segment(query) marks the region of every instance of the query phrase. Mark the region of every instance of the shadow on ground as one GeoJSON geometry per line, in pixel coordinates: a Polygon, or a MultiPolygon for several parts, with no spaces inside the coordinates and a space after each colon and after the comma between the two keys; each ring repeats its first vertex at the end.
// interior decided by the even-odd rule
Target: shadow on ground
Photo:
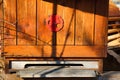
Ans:
{"type": "MultiPolygon", "coordinates": [[[[104,64],[103,69],[103,71],[120,71],[120,63],[118,63],[116,59],[112,56],[108,54],[107,55],[107,59],[106,57],[103,61],[103,66],[104,64]]],[[[115,52],[120,55],[120,49],[116,48],[117,49],[114,49],[115,52]]]]}

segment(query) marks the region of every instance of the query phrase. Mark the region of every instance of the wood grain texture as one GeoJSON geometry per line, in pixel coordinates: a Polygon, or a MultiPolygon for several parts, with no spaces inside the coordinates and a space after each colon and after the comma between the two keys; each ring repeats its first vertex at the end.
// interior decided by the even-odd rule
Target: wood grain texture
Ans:
{"type": "MultiPolygon", "coordinates": [[[[4,52],[7,52],[7,55],[12,56],[20,56],[25,57],[23,56],[30,57],[58,57],[104,57],[106,56],[106,52],[107,34],[107,27],[106,29],[107,23],[108,3],[108,1],[104,0],[98,1],[100,0],[77,0],[73,1],[63,0],[62,1],[58,0],[14,0],[18,4],[11,5],[14,3],[10,2],[13,0],[5,0],[8,6],[12,5],[11,7],[7,7],[7,9],[14,7],[15,7],[16,11],[9,13],[9,15],[15,16],[16,13],[18,17],[14,17],[18,20],[16,28],[17,28],[17,33],[13,33],[17,35],[16,46],[9,45],[4,47],[4,52]],[[50,30],[46,24],[46,19],[51,15],[58,15],[62,17],[64,21],[64,25],[63,29],[57,32],[53,32],[50,30]],[[101,4],[105,4],[103,6],[99,5],[101,4]]],[[[5,15],[6,19],[7,19],[11,21],[13,19],[14,21],[14,18],[9,18],[8,15],[5,15]]],[[[4,10],[8,12],[11,12],[6,10],[4,10]]],[[[13,42],[15,41],[9,40],[13,42]]],[[[5,42],[9,43],[9,41],[5,42]]]]}
{"type": "Polygon", "coordinates": [[[88,0],[85,4],[85,0],[84,3],[84,5],[88,5],[83,8],[85,8],[85,12],[83,14],[84,18],[83,19],[84,23],[83,21],[83,34],[82,32],[83,38],[83,43],[82,44],[87,46],[88,45],[93,45],[93,40],[94,34],[93,36],[94,32],[94,21],[95,23],[94,18],[94,12],[95,4],[95,0],[91,0],[91,1],[88,0]]]}
{"type": "Polygon", "coordinates": [[[1,29],[3,25],[3,2],[4,1],[0,0],[0,30],[3,30],[1,29]]]}
{"type": "Polygon", "coordinates": [[[100,0],[102,1],[96,0],[96,7],[95,22],[95,34],[94,32],[95,36],[94,40],[95,38],[94,43],[96,46],[102,46],[100,45],[105,46],[104,51],[105,51],[103,55],[106,56],[107,56],[106,52],[107,54],[107,20],[108,12],[109,0],[100,0]],[[101,7],[101,4],[105,4],[103,5],[101,7]]]}
{"type": "Polygon", "coordinates": [[[18,36],[17,34],[18,41],[18,45],[35,45],[36,43],[36,0],[17,0],[17,15],[18,23],[17,28],[18,36]]]}
{"type": "Polygon", "coordinates": [[[61,16],[64,22],[64,26],[63,29],[58,32],[57,33],[57,44],[60,45],[67,45],[65,46],[70,45],[74,45],[74,32],[75,24],[74,26],[75,22],[75,5],[76,1],[62,0],[57,0],[57,14],[61,16]]]}
{"type": "Polygon", "coordinates": [[[1,54],[3,46],[2,47],[3,43],[3,38],[2,40],[3,37],[3,33],[2,35],[3,31],[3,2],[4,1],[0,0],[0,57],[1,55],[1,54]]]}
{"type": "Polygon", "coordinates": [[[42,58],[46,57],[50,58],[49,57],[53,58],[54,57],[59,57],[57,58],[62,57],[70,57],[68,58],[77,57],[75,58],[80,57],[84,57],[84,58],[88,57],[87,58],[91,57],[95,57],[99,58],[102,57],[100,58],[104,57],[104,50],[102,50],[106,47],[102,46],[66,46],[66,47],[65,49],[63,54],[63,47],[61,46],[56,46],[56,54],[54,55],[51,53],[53,52],[52,49],[53,46],[6,46],[4,51],[9,53],[6,54],[6,58],[7,56],[16,57],[42,57],[42,58]]]}
{"type": "Polygon", "coordinates": [[[4,0],[4,45],[16,45],[16,0],[4,0]]]}
{"type": "Polygon", "coordinates": [[[88,1],[90,0],[85,1],[83,0],[79,0],[81,1],[77,1],[76,6],[77,10],[76,11],[76,45],[85,45],[83,46],[87,45],[85,46],[89,45],[93,45],[93,41],[94,35],[93,36],[94,32],[94,21],[95,23],[94,17],[95,9],[94,11],[95,5],[95,0],[92,0],[88,1]]]}
{"type": "Polygon", "coordinates": [[[43,0],[37,0],[37,27],[38,41],[38,45],[44,45],[48,44],[51,45],[52,43],[52,33],[49,29],[47,25],[46,27],[46,19],[50,17],[49,16],[53,14],[53,3],[47,2],[43,0]]]}
{"type": "Polygon", "coordinates": [[[108,9],[109,0],[100,0],[102,1],[96,0],[96,8],[95,21],[95,45],[105,45],[106,47],[107,43],[107,23],[108,9]],[[101,7],[101,4],[105,4],[103,5],[101,7]]]}

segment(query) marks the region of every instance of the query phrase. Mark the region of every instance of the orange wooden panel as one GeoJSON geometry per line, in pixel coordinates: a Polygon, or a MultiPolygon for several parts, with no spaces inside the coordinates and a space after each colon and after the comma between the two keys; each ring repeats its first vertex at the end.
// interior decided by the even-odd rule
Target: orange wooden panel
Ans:
{"type": "Polygon", "coordinates": [[[107,22],[108,10],[109,0],[96,0],[96,8],[95,21],[95,45],[105,45],[106,47],[107,43],[107,22]],[[102,3],[102,7],[101,5],[102,3]]]}
{"type": "Polygon", "coordinates": [[[82,37],[83,37],[82,31],[84,26],[83,26],[83,14],[84,12],[81,11],[82,8],[83,6],[82,6],[82,2],[80,2],[78,1],[76,2],[76,8],[79,8],[79,9],[76,9],[76,18],[75,19],[76,19],[76,22],[75,21],[76,29],[75,30],[76,30],[76,33],[75,34],[77,34],[75,35],[75,45],[82,45],[82,37]],[[81,5],[78,5],[81,4],[81,5]],[[79,2],[77,3],[77,2],[79,2]],[[78,3],[80,3],[78,4],[78,3]]]}
{"type": "MultiPolygon", "coordinates": [[[[60,0],[56,1],[57,2],[51,0],[51,1],[46,0],[42,1],[38,0],[37,4],[38,3],[37,7],[38,7],[37,13],[38,11],[38,22],[37,20],[38,24],[38,38],[40,42],[43,42],[50,44],[52,43],[53,44],[62,45],[66,43],[69,44],[74,44],[74,15],[72,14],[75,14],[74,5],[76,4],[74,4],[75,2],[74,1],[72,2],[67,3],[69,2],[65,0],[59,1],[60,0]],[[52,15],[54,14],[58,15],[62,17],[64,21],[64,25],[63,29],[59,31],[56,33],[53,32],[49,30],[48,25],[47,27],[44,21],[51,15],[52,15]],[[68,5],[63,5],[66,4],[68,5]],[[69,34],[69,38],[68,36],[69,34]],[[69,17],[71,18],[68,18],[69,17]]],[[[38,43],[40,44],[42,43],[38,43]]]]}
{"type": "Polygon", "coordinates": [[[109,0],[96,0],[96,7],[95,22],[95,34],[94,32],[95,36],[95,40],[94,44],[97,46],[101,46],[102,45],[106,46],[104,49],[105,50],[104,55],[105,56],[107,56],[107,31],[108,31],[107,28],[108,25],[107,24],[108,8],[109,4],[109,0]],[[100,5],[103,4],[102,6],[100,5]],[[102,4],[99,4],[100,3],[102,4]]]}
{"type": "Polygon", "coordinates": [[[74,26],[75,14],[76,14],[75,11],[75,2],[77,1],[71,0],[73,1],[65,0],[57,0],[57,4],[56,8],[57,6],[56,11],[57,15],[61,16],[62,17],[64,22],[64,26],[62,30],[61,30],[56,33],[57,35],[56,39],[57,37],[57,44],[60,45],[73,45],[74,43],[74,32],[75,24],[74,26]]]}
{"type": "Polygon", "coordinates": [[[0,0],[0,29],[2,27],[3,23],[3,2],[4,1],[0,0]],[[1,24],[2,24],[2,25],[1,26],[1,24]]]}
{"type": "Polygon", "coordinates": [[[77,8],[76,13],[76,35],[75,39],[77,39],[75,41],[76,45],[93,45],[93,44],[94,34],[93,36],[94,32],[94,20],[95,22],[94,17],[95,9],[94,11],[95,5],[95,0],[89,0],[85,1],[83,0],[79,0],[81,1],[77,1],[76,4],[76,10],[77,8]]]}
{"type": "MultiPolygon", "coordinates": [[[[105,25],[106,25],[107,8],[103,9],[101,9],[100,3],[107,5],[107,1],[91,0],[83,0],[75,1],[61,0],[63,1],[57,0],[17,0],[16,4],[17,10],[16,8],[17,15],[16,19],[18,20],[17,27],[17,46],[13,46],[9,45],[10,46],[4,46],[4,52],[7,52],[6,56],[27,57],[105,57],[106,45],[105,47],[106,39],[106,32],[105,34],[106,29],[105,25]],[[56,33],[49,30],[48,26],[46,26],[46,20],[49,16],[55,14],[59,15],[63,18],[64,22],[64,26],[62,30],[56,33]],[[100,12],[97,10],[100,9],[100,12]],[[101,11],[105,11],[105,13],[103,12],[101,11]],[[94,3],[97,2],[97,4],[94,3]],[[54,45],[57,44],[57,46],[54,45]]],[[[9,3],[9,2],[10,1],[6,2],[9,3]]]]}
{"type": "Polygon", "coordinates": [[[41,45],[52,44],[52,33],[46,25],[46,20],[49,16],[53,14],[53,3],[47,2],[43,0],[37,0],[37,27],[38,41],[37,39],[38,45],[41,45]]]}
{"type": "Polygon", "coordinates": [[[0,0],[0,54],[2,51],[2,45],[3,39],[2,41],[3,36],[2,32],[3,34],[3,7],[2,0],[0,0]]]}
{"type": "Polygon", "coordinates": [[[36,0],[17,0],[17,21],[18,19],[17,34],[18,34],[17,37],[18,38],[17,41],[18,45],[35,45],[36,43],[36,0]]]}
{"type": "Polygon", "coordinates": [[[14,57],[89,57],[87,58],[94,57],[104,57],[104,52],[105,52],[104,48],[106,47],[103,46],[65,46],[67,47],[61,46],[56,46],[56,52],[53,56],[53,53],[51,53],[55,51],[51,51],[54,49],[51,49],[55,46],[5,46],[4,52],[9,52],[6,54],[6,58],[7,56],[11,57],[9,56],[14,57]]]}
{"type": "Polygon", "coordinates": [[[4,45],[16,45],[16,0],[4,0],[4,45]]]}

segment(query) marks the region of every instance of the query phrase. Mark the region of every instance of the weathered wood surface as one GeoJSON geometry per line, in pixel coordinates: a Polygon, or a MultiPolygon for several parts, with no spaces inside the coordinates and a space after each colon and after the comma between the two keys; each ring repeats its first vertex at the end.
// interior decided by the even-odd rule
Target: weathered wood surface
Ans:
{"type": "Polygon", "coordinates": [[[108,43],[108,47],[110,47],[115,46],[113,47],[118,46],[120,46],[120,38],[113,40],[109,42],[108,43]]]}
{"type": "Polygon", "coordinates": [[[108,41],[114,40],[120,38],[120,34],[118,32],[117,34],[109,35],[108,37],[108,41]]]}
{"type": "Polygon", "coordinates": [[[84,77],[91,78],[96,78],[96,72],[93,70],[82,70],[79,68],[68,67],[56,66],[52,67],[54,66],[43,66],[45,67],[35,68],[28,68],[21,70],[17,72],[17,75],[24,78],[61,78],[59,77],[65,78],[69,78],[69,77],[73,78],[77,77],[82,78],[80,77],[86,78],[84,77]]]}
{"type": "Polygon", "coordinates": [[[112,25],[110,24],[108,25],[110,25],[112,26],[108,27],[108,47],[115,46],[119,46],[120,44],[120,29],[118,24],[116,24],[116,21],[119,22],[120,24],[119,20],[115,20],[115,21],[111,21],[115,23],[113,24],[112,22],[112,25]]]}
{"type": "MultiPolygon", "coordinates": [[[[17,7],[16,5],[17,9],[16,13],[17,15],[17,22],[18,20],[17,25],[17,44],[20,45],[35,45],[36,43],[36,0],[29,0],[31,1],[26,0],[22,1],[24,0],[16,0],[17,2],[17,7]]],[[[8,0],[7,2],[9,2],[8,0]]]]}
{"type": "Polygon", "coordinates": [[[5,22],[4,31],[4,52],[7,52],[6,56],[13,56],[11,55],[18,56],[23,56],[52,57],[104,57],[106,56],[107,36],[107,22],[108,0],[100,0],[102,1],[96,0],[90,0],[92,1],[87,0],[87,1],[83,0],[77,1],[78,0],[73,1],[65,0],[60,1],[58,0],[55,1],[51,0],[29,0],[31,1],[25,0],[4,0],[4,18],[7,22],[8,22],[14,25],[11,25],[5,22]],[[55,14],[61,16],[64,21],[64,25],[63,29],[57,32],[53,32],[49,30],[48,26],[46,26],[46,20],[49,16],[54,14],[55,16],[55,14]],[[104,4],[103,7],[99,5],[104,4]]]}
{"type": "Polygon", "coordinates": [[[106,45],[107,41],[107,31],[106,33],[107,29],[107,23],[103,22],[108,20],[107,19],[105,16],[108,16],[107,9],[108,11],[108,7],[105,7],[109,5],[109,3],[105,3],[109,1],[110,0],[105,0],[107,1],[103,0],[101,1],[96,1],[96,9],[95,22],[95,34],[94,32],[95,36],[95,41],[94,39],[95,43],[94,41],[95,45],[105,45],[106,47],[107,43],[106,45]],[[100,2],[101,3],[106,5],[103,5],[101,6],[100,2]],[[99,16],[99,14],[100,14],[100,15],[99,16]],[[101,25],[102,25],[102,26],[101,27],[101,25]],[[103,35],[104,35],[104,36],[103,37],[103,35]]]}
{"type": "Polygon", "coordinates": [[[117,33],[120,31],[117,29],[108,29],[108,34],[117,33]]]}
{"type": "Polygon", "coordinates": [[[52,47],[50,46],[36,46],[38,47],[34,46],[6,46],[5,48],[8,53],[4,55],[8,55],[5,57],[9,56],[7,57],[18,57],[16,56],[21,57],[60,57],[58,58],[65,57],[77,57],[75,58],[80,57],[101,57],[105,56],[105,52],[102,50],[106,48],[103,46],[69,46],[65,47],[64,51],[64,55],[63,52],[63,46],[56,46],[56,54],[54,55],[52,55],[52,49],[51,51],[52,47]],[[19,50],[19,54],[18,52],[19,50]]]}
{"type": "Polygon", "coordinates": [[[93,31],[94,33],[94,22],[95,22],[94,18],[95,14],[94,15],[95,11],[95,4],[92,3],[95,3],[95,0],[88,1],[88,3],[87,3],[83,0],[80,1],[77,1],[76,6],[77,10],[76,11],[76,45],[85,45],[86,46],[93,45],[93,43],[94,39],[93,41],[94,35],[93,31]],[[86,10],[84,11],[80,10],[82,9],[86,10]],[[86,5],[88,6],[85,6],[86,5]]]}
{"type": "Polygon", "coordinates": [[[4,6],[4,11],[3,9],[4,13],[4,44],[6,45],[10,44],[8,45],[16,45],[16,25],[15,27],[16,23],[16,0],[4,0],[4,4],[3,2],[4,6]]]}
{"type": "Polygon", "coordinates": [[[109,11],[109,15],[108,22],[109,20],[108,24],[109,22],[108,27],[108,47],[114,46],[112,47],[119,46],[120,44],[120,11],[118,7],[111,1],[110,0],[109,11]]]}
{"type": "Polygon", "coordinates": [[[0,0],[0,58],[1,56],[2,49],[3,39],[2,41],[3,35],[2,36],[3,31],[3,10],[2,12],[3,8],[3,5],[2,0],[0,0]]]}

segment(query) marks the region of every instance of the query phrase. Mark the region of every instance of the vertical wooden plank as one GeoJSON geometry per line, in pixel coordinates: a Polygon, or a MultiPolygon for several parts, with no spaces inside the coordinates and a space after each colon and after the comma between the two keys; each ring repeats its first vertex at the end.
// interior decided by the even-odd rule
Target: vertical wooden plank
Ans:
{"type": "Polygon", "coordinates": [[[3,0],[0,0],[0,56],[1,58],[2,48],[3,42],[2,37],[3,39],[3,33],[2,35],[3,31],[3,0]]]}
{"type": "Polygon", "coordinates": [[[72,1],[66,0],[57,0],[57,15],[58,15],[62,17],[64,22],[64,26],[63,29],[57,32],[57,44],[60,45],[73,45],[74,43],[74,32],[75,24],[74,26],[75,14],[75,2],[77,1],[71,0],[72,1]]]}
{"type": "Polygon", "coordinates": [[[96,0],[96,8],[95,21],[95,45],[99,45],[100,47],[100,45],[104,46],[105,45],[106,47],[107,43],[107,22],[108,10],[109,0],[96,0]],[[102,3],[102,7],[101,5],[102,3]]]}
{"type": "Polygon", "coordinates": [[[17,0],[17,14],[18,24],[17,28],[18,40],[18,45],[35,45],[36,43],[36,0],[17,0]]]}
{"type": "Polygon", "coordinates": [[[77,1],[76,6],[76,10],[77,8],[76,13],[76,38],[75,42],[76,40],[76,45],[87,45],[85,46],[89,45],[93,45],[93,40],[94,34],[93,36],[94,32],[94,12],[95,4],[95,0],[85,0],[87,1],[83,0],[79,0],[81,1],[77,1]]]}
{"type": "Polygon", "coordinates": [[[37,0],[37,29],[38,33],[37,31],[38,35],[38,45],[47,45],[45,44],[49,45],[47,44],[51,45],[52,43],[52,31],[49,31],[51,30],[47,27],[49,26],[46,26],[46,19],[49,18],[50,15],[53,15],[53,2],[48,2],[51,1],[54,1],[52,0],[46,1],[48,0],[37,0]]]}
{"type": "Polygon", "coordinates": [[[88,46],[93,45],[93,41],[94,35],[93,36],[94,32],[94,18],[95,4],[95,0],[89,0],[87,1],[83,1],[85,2],[84,7],[84,11],[85,9],[84,13],[83,17],[84,15],[83,22],[83,45],[90,45],[88,46]],[[85,7],[85,5],[86,5],[86,6],[85,7]]]}
{"type": "Polygon", "coordinates": [[[16,0],[4,0],[4,45],[16,45],[16,25],[15,27],[16,21],[16,0]]]}
{"type": "Polygon", "coordinates": [[[83,11],[81,11],[84,5],[83,6],[83,1],[81,0],[79,1],[77,1],[76,4],[76,18],[75,22],[76,20],[75,24],[76,28],[75,33],[75,45],[82,45],[82,36],[83,22],[83,11]]]}

